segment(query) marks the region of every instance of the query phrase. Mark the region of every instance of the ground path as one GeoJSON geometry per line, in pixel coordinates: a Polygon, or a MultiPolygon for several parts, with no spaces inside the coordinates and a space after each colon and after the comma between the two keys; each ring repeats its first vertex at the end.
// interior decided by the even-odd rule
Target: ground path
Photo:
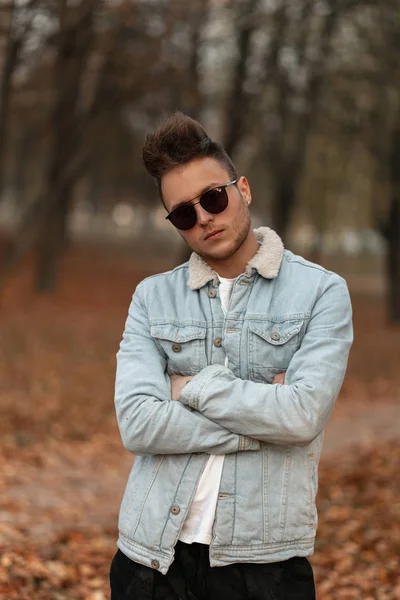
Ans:
{"type": "MultiPolygon", "coordinates": [[[[125,266],[107,254],[99,257],[97,252],[92,256],[71,256],[66,263],[65,286],[57,294],[38,297],[29,293],[31,282],[23,274],[0,300],[2,319],[0,337],[0,597],[9,600],[104,600],[108,598],[108,566],[115,547],[118,509],[132,460],[121,444],[112,404],[115,356],[134,283],[144,275],[127,259],[125,266]]],[[[399,368],[400,328],[387,324],[379,286],[373,278],[363,290],[363,295],[354,294],[355,341],[343,390],[326,431],[321,467],[319,502],[320,514],[316,552],[312,560],[319,588],[319,600],[391,600],[400,596],[398,555],[393,534],[393,523],[399,522],[397,485],[400,414],[400,373],[399,368]]]]}

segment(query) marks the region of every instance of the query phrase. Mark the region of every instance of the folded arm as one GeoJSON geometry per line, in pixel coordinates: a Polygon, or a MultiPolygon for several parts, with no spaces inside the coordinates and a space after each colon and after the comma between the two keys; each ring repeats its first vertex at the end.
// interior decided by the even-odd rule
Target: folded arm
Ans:
{"type": "Polygon", "coordinates": [[[286,372],[285,385],[257,383],[237,378],[229,369],[219,365],[208,366],[191,380],[182,390],[180,402],[197,410],[203,415],[234,432],[272,443],[305,445],[310,443],[323,429],[328,420],[341,387],[346,369],[349,350],[353,339],[351,305],[346,283],[336,274],[328,274],[324,287],[314,306],[309,324],[300,348],[294,355],[286,372]]]}
{"type": "Polygon", "coordinates": [[[133,454],[174,454],[198,452],[204,452],[212,454],[224,454],[247,450],[256,450],[260,447],[257,441],[233,432],[196,411],[192,411],[180,403],[171,399],[170,379],[166,372],[166,361],[151,335],[146,311],[141,294],[141,287],[138,286],[131,303],[123,337],[117,357],[117,366],[115,392],[115,404],[119,428],[124,446],[133,454]]]}

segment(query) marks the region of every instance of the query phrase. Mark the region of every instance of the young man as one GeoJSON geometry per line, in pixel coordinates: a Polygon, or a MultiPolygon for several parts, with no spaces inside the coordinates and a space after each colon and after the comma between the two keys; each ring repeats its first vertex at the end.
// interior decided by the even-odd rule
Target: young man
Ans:
{"type": "Polygon", "coordinates": [[[118,548],[110,572],[112,600],[295,600],[316,598],[312,570],[307,558],[313,551],[317,519],[315,503],[318,464],[325,427],[341,387],[352,340],[351,304],[344,279],[285,250],[277,234],[265,226],[252,231],[249,212],[251,193],[246,177],[239,176],[226,152],[209,138],[199,123],[178,112],[147,137],[143,152],[145,166],[155,180],[170,221],[193,251],[189,261],[172,271],[147,278],[138,285],[131,304],[117,360],[115,407],[124,447],[136,456],[120,511],[118,548]]]}

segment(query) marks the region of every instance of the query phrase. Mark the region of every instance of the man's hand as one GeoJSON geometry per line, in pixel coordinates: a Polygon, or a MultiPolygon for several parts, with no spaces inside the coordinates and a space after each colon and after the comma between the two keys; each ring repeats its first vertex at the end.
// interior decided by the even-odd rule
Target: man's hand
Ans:
{"type": "Polygon", "coordinates": [[[194,377],[190,376],[170,375],[171,387],[171,396],[172,400],[176,400],[179,401],[181,393],[183,387],[194,377]]]}
{"type": "Polygon", "coordinates": [[[275,375],[275,376],[272,383],[275,384],[285,384],[285,378],[286,372],[282,372],[275,375]]]}

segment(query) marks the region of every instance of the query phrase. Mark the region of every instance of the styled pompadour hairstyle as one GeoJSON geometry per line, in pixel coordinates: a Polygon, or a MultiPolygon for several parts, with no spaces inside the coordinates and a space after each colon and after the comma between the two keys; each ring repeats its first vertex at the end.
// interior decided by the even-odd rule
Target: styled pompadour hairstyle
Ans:
{"type": "Polygon", "coordinates": [[[161,183],[162,176],[177,166],[185,164],[193,160],[207,157],[215,159],[225,168],[232,180],[237,178],[236,168],[228,155],[221,145],[211,140],[199,122],[181,112],[177,112],[168,118],[153,132],[147,135],[143,149],[143,161],[147,170],[156,182],[159,194],[162,200],[161,183]]]}

